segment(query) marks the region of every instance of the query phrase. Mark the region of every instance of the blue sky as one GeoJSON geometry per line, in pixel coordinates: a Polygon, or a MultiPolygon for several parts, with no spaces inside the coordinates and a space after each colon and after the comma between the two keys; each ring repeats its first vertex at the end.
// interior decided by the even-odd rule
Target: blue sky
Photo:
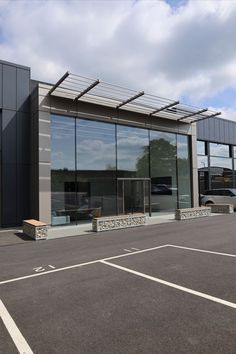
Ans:
{"type": "Polygon", "coordinates": [[[236,120],[236,48],[235,44],[236,32],[236,0],[228,0],[107,0],[48,0],[42,1],[16,0],[0,0],[0,47],[1,59],[20,63],[31,67],[32,78],[54,82],[67,70],[82,75],[121,85],[172,99],[179,99],[183,102],[202,107],[209,107],[217,111],[221,111],[224,118],[236,120]]]}

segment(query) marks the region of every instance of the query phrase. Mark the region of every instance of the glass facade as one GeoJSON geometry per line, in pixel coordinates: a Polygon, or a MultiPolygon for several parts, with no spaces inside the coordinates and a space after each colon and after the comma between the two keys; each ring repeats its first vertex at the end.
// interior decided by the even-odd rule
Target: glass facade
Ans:
{"type": "Polygon", "coordinates": [[[82,119],[76,119],[76,153],[77,175],[77,201],[79,208],[77,213],[79,220],[89,219],[94,216],[107,215],[116,214],[116,138],[115,125],[106,123],[82,119]]]}
{"type": "Polygon", "coordinates": [[[189,147],[188,136],[181,135],[177,135],[177,160],[178,182],[178,190],[179,208],[190,208],[191,206],[191,175],[190,156],[189,147]]]}
{"type": "Polygon", "coordinates": [[[151,181],[151,206],[152,212],[157,212],[161,211],[174,210],[177,206],[177,176],[176,172],[177,164],[177,149],[176,134],[167,133],[155,131],[150,131],[150,159],[151,181]]]}
{"type": "Polygon", "coordinates": [[[158,213],[162,211],[172,211],[177,207],[191,207],[191,174],[188,136],[168,133],[92,120],[62,116],[52,115],[51,120],[52,161],[51,168],[52,225],[78,223],[84,220],[90,220],[95,217],[137,212],[158,213]]]}
{"type": "Polygon", "coordinates": [[[143,177],[149,177],[149,143],[148,130],[146,129],[131,127],[127,126],[117,125],[117,163],[118,177],[128,177],[132,178],[143,177]]]}
{"type": "Polygon", "coordinates": [[[206,190],[212,189],[227,188],[235,188],[235,184],[234,157],[235,148],[229,145],[198,141],[198,152],[198,164],[199,186],[199,193],[204,194],[206,190]],[[203,144],[206,146],[205,152],[204,154],[202,148],[203,144]],[[207,151],[209,152],[207,155],[207,151]]]}
{"type": "Polygon", "coordinates": [[[52,224],[66,224],[76,219],[74,218],[73,211],[77,205],[75,187],[76,170],[75,161],[75,140],[74,136],[75,132],[75,119],[63,117],[54,116],[51,122],[51,131],[53,132],[51,138],[51,194],[52,216],[52,224]]]}

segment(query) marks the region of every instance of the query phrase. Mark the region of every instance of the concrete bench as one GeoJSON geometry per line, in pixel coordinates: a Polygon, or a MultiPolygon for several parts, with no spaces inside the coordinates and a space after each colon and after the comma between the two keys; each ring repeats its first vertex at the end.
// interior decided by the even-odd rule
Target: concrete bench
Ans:
{"type": "Polygon", "coordinates": [[[195,208],[177,209],[176,210],[175,215],[175,219],[178,220],[183,220],[195,218],[204,217],[210,216],[211,212],[211,208],[209,207],[193,207],[195,208]]]}
{"type": "Polygon", "coordinates": [[[23,220],[23,233],[36,240],[48,239],[47,238],[48,227],[45,223],[32,219],[28,220],[23,220]]]}
{"type": "Polygon", "coordinates": [[[229,214],[234,213],[234,206],[231,204],[211,204],[209,205],[211,208],[211,212],[214,213],[222,213],[229,214]]]}
{"type": "Polygon", "coordinates": [[[131,214],[133,215],[112,216],[108,217],[104,217],[94,218],[92,223],[92,227],[93,231],[97,232],[104,231],[108,231],[118,229],[141,226],[146,224],[146,215],[144,214],[131,214]]]}

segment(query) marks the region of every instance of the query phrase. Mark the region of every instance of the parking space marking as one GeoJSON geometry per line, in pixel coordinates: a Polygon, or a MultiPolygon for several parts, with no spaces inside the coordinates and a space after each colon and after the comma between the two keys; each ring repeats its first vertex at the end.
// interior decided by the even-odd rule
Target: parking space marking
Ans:
{"type": "Polygon", "coordinates": [[[34,354],[20,331],[13,319],[10,315],[0,298],[0,316],[4,324],[20,354],[34,354]]]}
{"type": "Polygon", "coordinates": [[[225,256],[232,257],[236,258],[236,255],[227,253],[223,253],[219,252],[211,251],[199,249],[186,247],[182,246],[174,245],[171,244],[167,246],[177,248],[183,249],[190,250],[198,252],[213,254],[225,256]]]}
{"type": "Polygon", "coordinates": [[[130,252],[131,254],[132,250],[124,249],[123,249],[125,252],[130,252]]]}
{"type": "Polygon", "coordinates": [[[170,246],[167,244],[155,247],[137,251],[130,253],[121,254],[119,255],[96,260],[87,262],[64,267],[51,270],[28,275],[1,281],[0,284],[1,285],[22,280],[36,277],[43,276],[49,274],[67,270],[85,266],[93,264],[98,263],[103,260],[110,260],[134,255],[151,251],[167,247],[170,246]]]}
{"type": "Polygon", "coordinates": [[[162,279],[151,276],[119,265],[109,262],[105,260],[101,260],[100,262],[111,267],[117,268],[118,269],[138,276],[167,286],[180,290],[205,299],[216,302],[229,307],[236,309],[236,303],[233,303],[213,296],[200,292],[196,291],[192,289],[181,286],[174,283],[169,282],[162,279]]]}

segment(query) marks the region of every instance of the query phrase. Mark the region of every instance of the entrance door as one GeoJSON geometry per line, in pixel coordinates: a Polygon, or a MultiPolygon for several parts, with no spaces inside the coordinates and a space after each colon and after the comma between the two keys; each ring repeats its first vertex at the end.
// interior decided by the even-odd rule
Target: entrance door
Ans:
{"type": "Polygon", "coordinates": [[[117,183],[118,198],[117,200],[118,214],[123,214],[146,213],[150,214],[150,179],[136,179],[118,178],[117,183]]]}

